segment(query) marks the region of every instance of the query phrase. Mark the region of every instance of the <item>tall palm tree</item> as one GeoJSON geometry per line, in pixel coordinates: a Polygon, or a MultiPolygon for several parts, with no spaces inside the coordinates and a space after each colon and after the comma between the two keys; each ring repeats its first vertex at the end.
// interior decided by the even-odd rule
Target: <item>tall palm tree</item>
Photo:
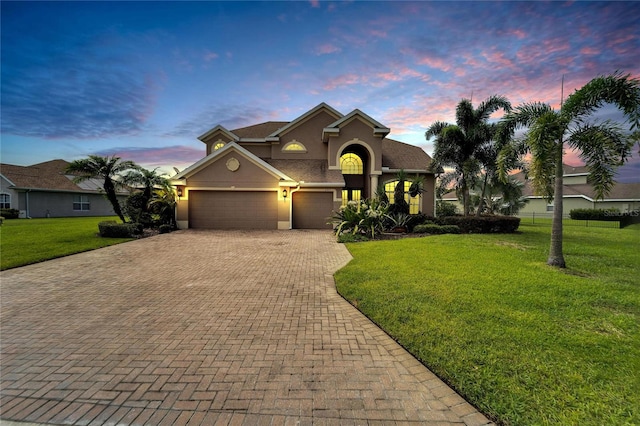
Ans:
{"type": "MultiPolygon", "coordinates": [[[[598,122],[589,120],[593,113],[605,104],[612,104],[618,107],[627,119],[628,129],[632,131],[640,126],[640,80],[618,72],[610,75],[597,77],[569,96],[557,112],[547,104],[536,102],[523,104],[503,117],[501,133],[511,134],[519,128],[528,128],[525,138],[526,145],[531,155],[530,174],[535,191],[554,203],[550,250],[547,264],[562,268],[566,267],[562,246],[563,186],[563,156],[565,144],[578,152],[590,172],[589,178],[598,198],[602,198],[613,187],[615,170],[630,156],[635,140],[634,136],[624,131],[621,124],[609,120],[598,122]]],[[[505,166],[516,153],[508,146],[500,154],[499,165],[501,178],[505,179],[509,167],[505,166]]]]}
{"type": "Polygon", "coordinates": [[[111,204],[115,213],[124,223],[125,219],[116,195],[116,188],[122,184],[117,179],[125,172],[138,167],[133,161],[122,161],[118,156],[105,157],[94,155],[89,155],[87,159],[76,160],[70,163],[67,167],[66,172],[75,175],[74,182],[78,183],[90,179],[101,179],[103,182],[103,187],[106,197],[111,204]]]}
{"type": "Polygon", "coordinates": [[[496,126],[488,123],[491,114],[500,109],[510,112],[511,104],[504,96],[494,95],[483,101],[475,110],[470,100],[464,99],[459,102],[456,109],[456,125],[439,121],[432,124],[425,133],[427,139],[435,137],[434,153],[432,165],[433,171],[445,167],[452,167],[458,176],[459,189],[462,193],[464,216],[468,215],[470,210],[469,199],[469,189],[474,185],[483,164],[488,163],[485,155],[486,151],[486,145],[492,141],[496,131],[496,126]]]}

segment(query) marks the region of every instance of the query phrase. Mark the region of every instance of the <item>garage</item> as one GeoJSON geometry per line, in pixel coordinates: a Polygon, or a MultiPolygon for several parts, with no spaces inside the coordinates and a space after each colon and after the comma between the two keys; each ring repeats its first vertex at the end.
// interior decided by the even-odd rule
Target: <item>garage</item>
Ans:
{"type": "Polygon", "coordinates": [[[333,192],[295,192],[292,199],[293,205],[293,228],[298,229],[331,229],[332,225],[327,223],[328,219],[331,215],[333,208],[333,192]]]}
{"type": "Polygon", "coordinates": [[[189,228],[218,229],[277,229],[278,208],[277,199],[277,193],[272,191],[189,191],[189,228]]]}

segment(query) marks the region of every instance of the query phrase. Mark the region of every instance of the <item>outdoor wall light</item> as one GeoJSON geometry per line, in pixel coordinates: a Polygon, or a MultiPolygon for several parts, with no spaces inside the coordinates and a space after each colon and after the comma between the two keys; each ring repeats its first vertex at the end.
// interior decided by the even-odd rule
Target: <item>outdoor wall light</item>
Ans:
{"type": "Polygon", "coordinates": [[[179,199],[183,194],[182,188],[180,187],[178,187],[177,190],[177,195],[179,199]]]}
{"type": "Polygon", "coordinates": [[[283,189],[282,194],[284,200],[286,200],[288,193],[286,189],[283,189]]]}

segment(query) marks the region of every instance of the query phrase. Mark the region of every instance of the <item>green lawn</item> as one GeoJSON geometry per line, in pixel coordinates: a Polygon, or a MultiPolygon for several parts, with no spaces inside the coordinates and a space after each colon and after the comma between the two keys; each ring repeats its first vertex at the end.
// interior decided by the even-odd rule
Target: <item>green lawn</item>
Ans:
{"type": "Polygon", "coordinates": [[[8,269],[98,248],[120,243],[131,239],[113,238],[103,238],[98,235],[98,223],[105,220],[118,220],[117,217],[84,217],[80,218],[17,219],[5,220],[0,229],[0,270],[8,269]]]}
{"type": "Polygon", "coordinates": [[[619,229],[565,227],[565,255],[569,269],[559,270],[546,265],[550,227],[523,225],[517,235],[445,235],[422,238],[347,244],[355,259],[336,274],[338,291],[470,402],[499,423],[513,425],[560,424],[572,425],[605,425],[640,424],[640,225],[619,229]]]}

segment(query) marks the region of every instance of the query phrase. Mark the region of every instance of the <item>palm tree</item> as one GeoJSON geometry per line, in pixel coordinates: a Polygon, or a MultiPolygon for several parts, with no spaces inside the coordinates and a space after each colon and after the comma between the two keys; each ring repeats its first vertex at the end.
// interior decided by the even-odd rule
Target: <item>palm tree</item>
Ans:
{"type": "Polygon", "coordinates": [[[511,104],[504,96],[494,95],[483,101],[475,110],[470,100],[464,99],[459,102],[456,109],[456,125],[439,121],[432,124],[425,133],[427,140],[435,136],[434,154],[431,169],[436,170],[446,167],[453,167],[455,172],[458,176],[459,189],[462,193],[464,216],[468,215],[470,210],[469,199],[469,190],[475,183],[483,164],[488,164],[486,148],[487,144],[491,143],[496,131],[496,126],[488,123],[491,114],[500,109],[510,112],[511,104]]]}
{"type": "Polygon", "coordinates": [[[175,228],[176,226],[175,214],[176,200],[176,195],[173,187],[168,179],[164,179],[156,188],[152,197],[149,203],[149,208],[151,212],[156,214],[160,217],[162,224],[167,224],[175,228]]]}
{"type": "Polygon", "coordinates": [[[128,170],[135,169],[138,167],[133,161],[121,161],[120,157],[115,156],[109,157],[103,157],[95,155],[89,155],[87,159],[76,160],[70,163],[66,168],[66,172],[75,175],[74,182],[78,183],[90,179],[101,179],[103,182],[103,187],[106,197],[111,204],[116,215],[121,219],[123,223],[126,222],[116,195],[116,188],[121,184],[118,180],[119,176],[128,170]]]}
{"type": "MultiPolygon", "coordinates": [[[[626,161],[635,142],[634,137],[623,130],[620,124],[608,120],[600,122],[589,121],[591,114],[605,104],[612,104],[618,107],[627,119],[630,132],[640,125],[640,80],[617,72],[610,75],[597,77],[569,96],[559,111],[555,111],[547,104],[536,102],[523,104],[503,117],[501,133],[511,135],[519,128],[528,128],[525,138],[526,145],[531,155],[530,175],[536,192],[554,201],[550,251],[547,264],[562,268],[566,267],[562,249],[563,183],[563,156],[565,144],[577,151],[590,171],[589,179],[599,199],[612,189],[615,169],[626,161]]],[[[509,169],[508,163],[516,154],[510,146],[501,151],[499,160],[500,176],[504,180],[509,169]]]]}
{"type": "Polygon", "coordinates": [[[139,167],[138,168],[131,170],[126,174],[124,175],[122,181],[126,184],[138,188],[142,188],[142,195],[144,203],[143,207],[143,211],[147,212],[147,206],[154,195],[154,190],[157,188],[162,188],[168,186],[168,179],[165,177],[157,173],[158,168],[151,170],[149,170],[139,167]]]}

